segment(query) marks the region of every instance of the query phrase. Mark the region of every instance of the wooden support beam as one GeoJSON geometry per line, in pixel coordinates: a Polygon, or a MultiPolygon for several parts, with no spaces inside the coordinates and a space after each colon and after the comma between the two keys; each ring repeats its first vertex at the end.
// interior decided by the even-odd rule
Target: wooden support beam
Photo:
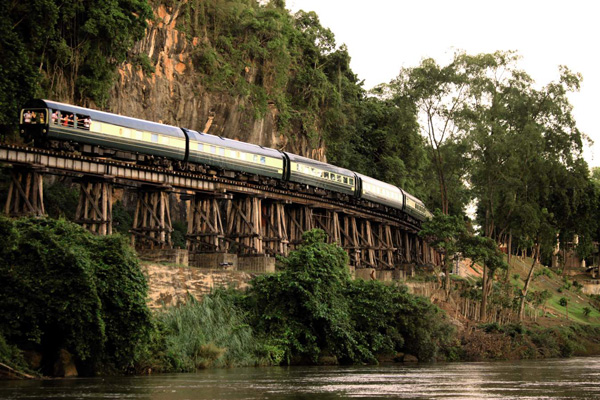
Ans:
{"type": "Polygon", "coordinates": [[[262,198],[255,196],[239,195],[228,201],[226,218],[227,222],[227,227],[225,233],[225,238],[229,243],[229,250],[241,255],[260,255],[264,254],[263,248],[262,225],[262,198]]]}
{"type": "Polygon", "coordinates": [[[5,205],[4,214],[15,217],[29,215],[33,215],[38,216],[45,215],[45,211],[43,197],[43,174],[41,169],[37,168],[14,168],[11,172],[11,180],[5,205]]]}
{"type": "Polygon", "coordinates": [[[75,215],[75,222],[81,225],[86,229],[93,233],[101,235],[108,235],[112,234],[112,207],[113,187],[111,179],[100,179],[84,178],[77,181],[80,186],[80,195],[78,204],[75,215]]]}
{"type": "Polygon", "coordinates": [[[151,186],[142,186],[138,191],[138,197],[134,219],[134,223],[130,232],[132,233],[132,245],[140,249],[165,249],[172,248],[171,235],[173,230],[172,227],[170,214],[169,187],[151,186]]]}
{"type": "Polygon", "coordinates": [[[289,251],[289,246],[287,222],[285,207],[286,202],[276,201],[264,201],[262,205],[262,221],[261,230],[263,241],[263,246],[265,253],[272,255],[287,255],[289,251]]]}
{"type": "Polygon", "coordinates": [[[356,219],[354,216],[344,215],[343,219],[344,223],[340,228],[342,247],[348,252],[350,264],[356,268],[361,267],[361,251],[358,234],[356,219]]]}
{"type": "Polygon", "coordinates": [[[288,236],[289,244],[292,249],[296,249],[302,242],[302,234],[307,231],[313,229],[315,225],[313,217],[313,210],[311,207],[303,205],[292,205],[287,208],[287,218],[288,236]]]}
{"type": "Polygon", "coordinates": [[[188,210],[188,228],[186,237],[187,241],[187,247],[190,252],[208,253],[221,252],[226,252],[225,232],[222,217],[221,208],[225,197],[219,194],[210,195],[203,193],[197,193],[191,201],[188,210]]]}

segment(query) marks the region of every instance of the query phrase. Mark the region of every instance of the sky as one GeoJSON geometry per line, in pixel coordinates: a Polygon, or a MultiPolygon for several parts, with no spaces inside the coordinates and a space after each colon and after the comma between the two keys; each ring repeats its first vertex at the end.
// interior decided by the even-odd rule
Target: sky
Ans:
{"type": "Polygon", "coordinates": [[[442,65],[450,63],[456,50],[464,50],[469,54],[490,53],[499,50],[515,50],[521,57],[518,67],[528,73],[540,87],[559,79],[559,66],[564,65],[574,72],[582,73],[583,79],[581,90],[569,96],[579,129],[596,143],[584,151],[584,156],[591,167],[600,166],[600,124],[596,123],[600,104],[594,94],[600,94],[600,21],[600,4],[592,0],[519,0],[488,1],[483,0],[286,0],[286,7],[293,12],[300,10],[315,11],[318,15],[322,26],[329,28],[335,35],[337,45],[346,44],[351,58],[351,68],[368,90],[379,83],[387,83],[398,75],[401,68],[417,66],[422,59],[431,57],[442,65]]]}

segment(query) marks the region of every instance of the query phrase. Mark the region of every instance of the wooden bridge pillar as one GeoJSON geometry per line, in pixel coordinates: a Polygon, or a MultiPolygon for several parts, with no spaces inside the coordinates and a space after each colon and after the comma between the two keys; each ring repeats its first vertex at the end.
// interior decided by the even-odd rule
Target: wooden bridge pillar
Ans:
{"type": "Polygon", "coordinates": [[[41,168],[21,168],[15,167],[11,172],[11,180],[5,205],[4,211],[6,215],[15,217],[29,215],[40,216],[45,214],[43,198],[43,173],[41,168]]]}
{"type": "Polygon", "coordinates": [[[221,214],[221,206],[223,199],[227,199],[227,196],[215,194],[201,193],[196,193],[192,200],[188,214],[187,244],[187,248],[190,252],[199,253],[218,253],[225,252],[227,248],[225,240],[225,232],[223,225],[221,214]]]}
{"type": "Polygon", "coordinates": [[[108,235],[112,234],[112,198],[113,192],[112,179],[100,178],[83,178],[78,181],[80,188],[80,195],[75,217],[75,222],[81,225],[86,229],[93,233],[101,235],[108,235]]]}
{"type": "Polygon", "coordinates": [[[263,247],[266,254],[273,255],[281,255],[286,256],[289,251],[289,246],[287,222],[285,206],[289,202],[275,201],[265,201],[262,205],[262,227],[263,247]]]}
{"type": "Polygon", "coordinates": [[[313,210],[313,219],[315,228],[319,228],[323,230],[328,234],[328,243],[336,243],[341,246],[341,228],[339,220],[339,215],[337,210],[322,209],[320,210],[313,210]]]}
{"type": "Polygon", "coordinates": [[[360,221],[360,229],[359,236],[361,252],[361,261],[362,267],[367,267],[376,268],[377,265],[375,259],[374,241],[372,232],[371,221],[366,219],[360,221]]]}
{"type": "Polygon", "coordinates": [[[361,251],[359,239],[359,234],[356,219],[354,216],[344,215],[343,220],[343,224],[340,228],[341,238],[341,245],[347,252],[349,256],[350,265],[356,268],[361,267],[361,251]]]}
{"type": "Polygon", "coordinates": [[[296,249],[302,242],[302,234],[307,231],[313,229],[315,225],[313,217],[313,210],[311,207],[304,205],[292,205],[287,210],[288,219],[287,220],[288,234],[289,244],[292,249],[296,249]]]}
{"type": "Polygon", "coordinates": [[[138,196],[132,231],[132,245],[137,248],[150,249],[166,249],[172,246],[171,239],[172,227],[169,204],[169,193],[170,187],[160,186],[142,186],[138,191],[138,196]]]}
{"type": "Polygon", "coordinates": [[[228,201],[227,206],[227,218],[226,239],[229,243],[229,249],[241,255],[260,255],[264,254],[263,248],[262,227],[262,197],[243,195],[236,195],[233,199],[228,201]]]}
{"type": "Polygon", "coordinates": [[[393,269],[395,265],[395,260],[394,253],[396,249],[393,243],[392,228],[389,224],[379,223],[377,229],[377,233],[373,232],[375,242],[377,243],[376,250],[376,257],[377,263],[380,268],[393,269]]]}

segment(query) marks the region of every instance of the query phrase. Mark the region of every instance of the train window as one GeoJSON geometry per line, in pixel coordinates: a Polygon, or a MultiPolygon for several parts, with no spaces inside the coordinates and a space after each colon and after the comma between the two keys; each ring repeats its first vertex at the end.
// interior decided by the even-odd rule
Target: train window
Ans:
{"type": "Polygon", "coordinates": [[[354,178],[350,178],[349,180],[349,184],[352,186],[354,186],[354,178]]]}
{"type": "Polygon", "coordinates": [[[204,148],[203,143],[198,143],[197,146],[197,150],[200,151],[204,151],[204,148]]]}
{"type": "Polygon", "coordinates": [[[325,179],[329,179],[329,174],[328,172],[324,172],[323,175],[323,176],[325,179]]]}
{"type": "Polygon", "coordinates": [[[346,177],[343,178],[343,183],[346,184],[348,184],[348,178],[346,177]]]}
{"type": "Polygon", "coordinates": [[[142,131],[138,131],[134,132],[136,133],[136,139],[141,140],[142,140],[143,136],[143,135],[142,131]]]}
{"type": "Polygon", "coordinates": [[[52,114],[51,115],[51,121],[53,124],[57,124],[59,123],[60,113],[58,110],[53,110],[52,114]]]}
{"type": "Polygon", "coordinates": [[[258,162],[258,155],[253,155],[253,162],[258,162]]]}
{"type": "Polygon", "coordinates": [[[210,147],[210,152],[214,154],[216,153],[216,147],[212,145],[210,147]]]}
{"type": "Polygon", "coordinates": [[[332,173],[330,176],[331,180],[335,181],[336,177],[335,179],[335,174],[332,173]]]}
{"type": "Polygon", "coordinates": [[[221,156],[225,156],[225,149],[223,148],[219,148],[219,153],[221,156]]]}
{"type": "Polygon", "coordinates": [[[158,135],[156,134],[151,134],[151,141],[155,143],[158,143],[158,135]]]}
{"type": "Polygon", "coordinates": [[[27,124],[46,124],[47,120],[46,110],[40,109],[24,109],[22,116],[22,123],[27,124]]]}
{"type": "Polygon", "coordinates": [[[267,163],[266,162],[266,158],[263,156],[260,157],[260,162],[263,164],[267,163]]]}
{"type": "Polygon", "coordinates": [[[337,175],[337,182],[342,182],[341,175],[337,175]]]}

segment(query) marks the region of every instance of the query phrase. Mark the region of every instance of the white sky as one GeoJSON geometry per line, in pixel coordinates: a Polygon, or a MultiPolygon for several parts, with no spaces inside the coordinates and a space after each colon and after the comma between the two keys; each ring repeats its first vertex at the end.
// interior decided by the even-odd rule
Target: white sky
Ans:
{"type": "Polygon", "coordinates": [[[501,1],[471,0],[287,0],[286,7],[294,13],[300,9],[317,12],[323,26],[332,30],[338,46],[346,43],[351,59],[351,67],[368,89],[380,83],[386,83],[396,77],[401,67],[416,67],[423,58],[431,57],[443,64],[448,63],[456,50],[465,50],[468,54],[489,53],[499,50],[516,50],[522,58],[518,66],[524,70],[541,86],[559,78],[558,65],[566,65],[571,71],[583,74],[583,82],[580,92],[572,94],[570,98],[579,128],[597,143],[584,153],[590,166],[600,166],[600,129],[595,121],[599,118],[595,93],[600,93],[600,4],[593,0],[505,0],[501,1]]]}

